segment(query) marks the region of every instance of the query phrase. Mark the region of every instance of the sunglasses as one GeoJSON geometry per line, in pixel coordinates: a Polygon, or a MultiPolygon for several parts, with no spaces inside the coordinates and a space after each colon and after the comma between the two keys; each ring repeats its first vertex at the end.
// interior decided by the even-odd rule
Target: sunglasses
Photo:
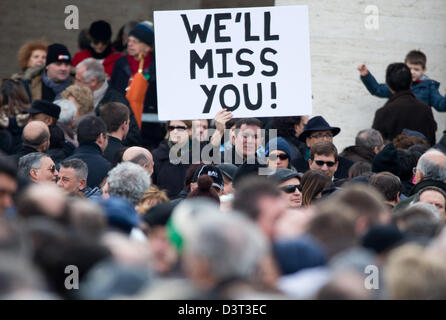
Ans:
{"type": "Polygon", "coordinates": [[[322,167],[325,163],[327,166],[328,167],[333,167],[336,163],[337,162],[329,161],[315,160],[315,162],[317,165],[322,167]]]}
{"type": "Polygon", "coordinates": [[[168,131],[172,131],[176,129],[176,130],[181,131],[183,131],[187,129],[187,127],[181,126],[168,126],[168,131]]]}
{"type": "Polygon", "coordinates": [[[47,169],[49,170],[49,171],[53,173],[56,171],[56,167],[57,166],[53,165],[47,169]]]}
{"type": "Polygon", "coordinates": [[[99,43],[106,44],[104,45],[108,44],[108,41],[105,42],[100,40],[99,40],[94,39],[90,41],[95,45],[98,45],[99,43]]]}
{"type": "Polygon", "coordinates": [[[278,154],[280,155],[272,154],[274,155],[270,155],[269,158],[272,161],[278,160],[276,159],[278,158],[283,161],[289,159],[289,156],[286,154],[278,154]]]}
{"type": "Polygon", "coordinates": [[[294,193],[296,190],[297,188],[301,193],[302,189],[302,186],[300,185],[289,185],[287,186],[281,187],[280,189],[286,193],[294,193]]]}

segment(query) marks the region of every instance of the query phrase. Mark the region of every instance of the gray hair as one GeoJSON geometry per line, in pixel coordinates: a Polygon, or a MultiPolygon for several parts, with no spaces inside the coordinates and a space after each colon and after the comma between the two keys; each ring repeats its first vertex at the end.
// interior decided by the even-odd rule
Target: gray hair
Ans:
{"type": "MultiPolygon", "coordinates": [[[[431,220],[439,224],[442,220],[442,215],[437,208],[437,207],[429,203],[422,202],[418,202],[414,201],[412,201],[409,207],[410,208],[417,208],[423,210],[431,215],[431,220]]],[[[419,201],[419,200],[420,199],[416,200],[419,201]]]]}
{"type": "Polygon", "coordinates": [[[130,162],[122,162],[112,169],[108,174],[107,182],[109,183],[109,191],[111,195],[117,195],[130,201],[133,205],[137,205],[147,190],[150,186],[150,175],[140,166],[130,162]]]}
{"type": "Polygon", "coordinates": [[[47,157],[49,156],[45,154],[40,152],[34,152],[21,157],[19,160],[18,165],[18,177],[19,179],[30,180],[30,170],[40,168],[42,160],[42,158],[47,157]]]}
{"type": "Polygon", "coordinates": [[[102,83],[106,81],[106,76],[103,65],[95,59],[93,58],[87,58],[81,62],[76,66],[76,70],[84,66],[86,67],[86,70],[84,74],[84,80],[88,83],[95,79],[100,83],[102,83]]]}
{"type": "Polygon", "coordinates": [[[88,175],[88,167],[86,163],[80,159],[74,158],[76,159],[67,160],[63,160],[65,161],[61,162],[60,166],[64,168],[70,168],[74,169],[77,180],[86,179],[87,179],[88,175]]]}
{"type": "Polygon", "coordinates": [[[234,278],[248,279],[253,277],[256,272],[261,260],[268,251],[267,240],[255,224],[240,214],[235,212],[227,212],[223,214],[220,212],[209,212],[209,214],[200,215],[194,222],[196,226],[186,239],[185,253],[197,257],[205,259],[208,263],[209,271],[218,281],[222,281],[234,278]]]}
{"type": "Polygon", "coordinates": [[[423,180],[427,180],[427,179],[440,181],[446,184],[446,156],[440,151],[434,149],[430,149],[418,159],[417,170],[421,172],[423,176],[423,180]],[[443,156],[444,160],[442,164],[437,162],[434,162],[433,159],[430,159],[429,155],[439,155],[443,156]]]}
{"type": "Polygon", "coordinates": [[[383,144],[383,140],[382,136],[380,132],[374,129],[366,129],[359,131],[355,139],[355,145],[363,147],[367,149],[373,150],[376,147],[380,148],[383,144]]]}
{"type": "Polygon", "coordinates": [[[73,120],[74,116],[76,115],[77,109],[75,104],[71,100],[63,99],[59,99],[53,102],[53,103],[59,106],[61,110],[60,115],[58,121],[64,124],[70,124],[73,120]]]}

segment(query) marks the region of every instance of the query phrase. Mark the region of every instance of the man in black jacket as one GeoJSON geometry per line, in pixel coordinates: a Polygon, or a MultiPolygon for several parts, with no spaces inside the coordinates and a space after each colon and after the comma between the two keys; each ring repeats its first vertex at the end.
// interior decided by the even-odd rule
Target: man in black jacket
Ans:
{"type": "Polygon", "coordinates": [[[102,185],[111,167],[111,163],[103,157],[103,153],[106,148],[108,143],[107,136],[107,129],[103,120],[96,116],[90,115],[92,116],[87,116],[79,123],[78,130],[78,137],[79,147],[75,150],[74,154],[65,160],[78,159],[82,160],[88,165],[88,174],[87,183],[88,187],[93,188],[102,185]]]}
{"type": "Polygon", "coordinates": [[[112,163],[117,152],[124,147],[122,142],[126,137],[129,131],[129,110],[124,104],[116,102],[110,102],[100,107],[100,116],[103,120],[107,127],[108,141],[108,145],[104,152],[104,157],[112,163]]]}
{"type": "Polygon", "coordinates": [[[98,117],[100,113],[100,106],[101,106],[109,102],[120,102],[128,107],[130,115],[130,128],[127,137],[124,141],[124,144],[128,146],[141,145],[142,141],[140,132],[133,113],[126,98],[119,92],[110,86],[106,80],[106,76],[103,65],[93,58],[88,58],[79,63],[76,68],[76,80],[74,84],[90,88],[94,96],[94,112],[98,117]]]}
{"type": "Polygon", "coordinates": [[[386,82],[393,95],[389,99],[385,105],[376,111],[372,127],[377,130],[382,134],[383,138],[390,141],[403,131],[403,129],[408,129],[417,131],[425,135],[432,147],[435,143],[435,133],[437,129],[437,124],[434,119],[432,111],[430,107],[416,98],[410,89],[412,81],[411,71],[407,65],[403,63],[394,63],[387,66],[386,77],[386,82]]]}

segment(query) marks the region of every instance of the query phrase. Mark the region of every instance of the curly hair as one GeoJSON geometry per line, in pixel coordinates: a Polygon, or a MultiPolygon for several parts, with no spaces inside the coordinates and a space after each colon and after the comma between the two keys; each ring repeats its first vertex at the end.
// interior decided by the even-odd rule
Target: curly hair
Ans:
{"type": "Polygon", "coordinates": [[[397,149],[407,149],[412,146],[418,144],[423,144],[429,147],[429,143],[424,139],[420,137],[416,136],[410,136],[404,133],[401,133],[394,138],[392,142],[397,149]]]}
{"type": "Polygon", "coordinates": [[[33,51],[36,50],[44,50],[46,53],[48,48],[48,43],[44,41],[36,40],[38,41],[31,41],[24,44],[19,50],[17,56],[20,68],[23,71],[27,69],[29,60],[33,51]]]}
{"type": "Polygon", "coordinates": [[[80,116],[84,115],[93,111],[94,107],[94,99],[92,91],[88,88],[76,85],[71,85],[62,92],[61,96],[63,99],[67,99],[72,96],[76,101],[79,106],[78,113],[79,117],[80,116]]]}

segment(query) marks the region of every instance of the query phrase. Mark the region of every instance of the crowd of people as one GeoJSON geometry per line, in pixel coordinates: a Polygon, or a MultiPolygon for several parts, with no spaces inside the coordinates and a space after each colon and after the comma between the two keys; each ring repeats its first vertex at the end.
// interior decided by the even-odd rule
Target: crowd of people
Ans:
{"type": "Polygon", "coordinates": [[[403,299],[446,299],[446,135],[436,144],[436,125],[431,108],[446,112],[446,97],[439,92],[439,83],[426,77],[426,56],[417,49],[408,53],[404,63],[392,63],[387,67],[385,83],[379,84],[365,65],[359,66],[360,79],[371,94],[388,99],[370,120],[371,126],[358,132],[352,146],[338,151],[334,138],[343,130],[320,115],[267,118],[235,118],[229,110],[220,110],[212,120],[141,121],[141,116],[128,100],[127,91],[138,74],[142,74],[149,86],[143,95],[143,114],[157,115],[154,31],[152,23],[131,21],[122,27],[114,42],[109,22],[97,20],[79,34],[79,51],[73,57],[65,45],[37,40],[25,43],[18,53],[20,72],[1,82],[0,115],[0,297],[4,299],[403,299]]]}

